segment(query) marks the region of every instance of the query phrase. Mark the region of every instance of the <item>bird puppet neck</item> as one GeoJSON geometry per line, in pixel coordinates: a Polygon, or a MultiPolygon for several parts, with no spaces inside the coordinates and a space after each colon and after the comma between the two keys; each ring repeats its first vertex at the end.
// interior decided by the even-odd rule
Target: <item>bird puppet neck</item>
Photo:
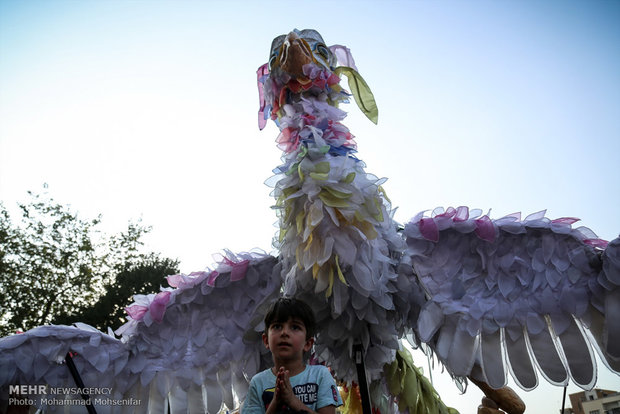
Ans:
{"type": "Polygon", "coordinates": [[[270,117],[281,131],[276,141],[279,148],[283,150],[287,158],[305,154],[308,150],[308,144],[334,156],[345,156],[355,151],[356,145],[349,130],[340,122],[346,117],[346,113],[338,108],[339,103],[348,103],[351,96],[340,84],[341,74],[346,74],[351,87],[351,79],[355,79],[353,93],[358,105],[370,96],[374,119],[360,106],[366,115],[376,123],[376,107],[372,94],[357,71],[349,50],[345,47],[337,45],[328,48],[319,33],[311,29],[295,30],[286,35],[277,36],[272,43],[269,62],[258,69],[258,82],[261,105],[259,112],[259,128],[263,128],[270,117]],[[336,67],[337,63],[344,65],[336,67]]]}

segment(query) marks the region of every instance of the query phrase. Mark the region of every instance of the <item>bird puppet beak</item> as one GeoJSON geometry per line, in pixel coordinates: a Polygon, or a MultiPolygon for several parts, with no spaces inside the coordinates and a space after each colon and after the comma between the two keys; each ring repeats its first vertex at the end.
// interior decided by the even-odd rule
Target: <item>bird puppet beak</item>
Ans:
{"type": "Polygon", "coordinates": [[[308,43],[303,39],[302,39],[293,31],[288,34],[282,45],[279,62],[281,69],[296,78],[305,77],[303,70],[303,66],[314,61],[312,51],[308,43]]]}

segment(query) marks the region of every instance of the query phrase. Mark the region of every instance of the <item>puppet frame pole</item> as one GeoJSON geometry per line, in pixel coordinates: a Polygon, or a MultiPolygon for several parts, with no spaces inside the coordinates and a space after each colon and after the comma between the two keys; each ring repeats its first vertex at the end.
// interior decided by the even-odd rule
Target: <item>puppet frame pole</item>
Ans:
{"type": "Polygon", "coordinates": [[[96,414],[95,408],[92,404],[91,400],[90,395],[83,393],[82,390],[84,390],[85,386],[77,369],[73,360],[71,352],[68,352],[65,357],[65,361],[70,372],[76,384],[81,390],[79,393],[82,399],[86,401],[85,407],[89,414],[96,414]]]}
{"type": "Polygon", "coordinates": [[[566,397],[567,390],[567,386],[565,386],[563,392],[562,406],[561,410],[561,414],[564,414],[566,397]]]}
{"type": "Polygon", "coordinates": [[[362,406],[362,410],[363,414],[370,414],[372,413],[365,367],[364,356],[363,348],[361,344],[354,344],[353,347],[353,353],[355,358],[359,388],[362,406]]]}

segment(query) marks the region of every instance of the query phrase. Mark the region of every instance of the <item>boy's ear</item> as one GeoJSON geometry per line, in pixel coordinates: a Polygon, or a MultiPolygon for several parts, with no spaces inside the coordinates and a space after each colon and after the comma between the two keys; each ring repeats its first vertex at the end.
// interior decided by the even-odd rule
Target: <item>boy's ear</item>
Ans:
{"type": "Polygon", "coordinates": [[[265,333],[262,334],[262,339],[264,344],[267,349],[269,349],[268,337],[269,336],[265,333]]]}
{"type": "Polygon", "coordinates": [[[314,341],[314,337],[311,337],[307,339],[303,349],[304,352],[308,352],[312,348],[314,341]]]}

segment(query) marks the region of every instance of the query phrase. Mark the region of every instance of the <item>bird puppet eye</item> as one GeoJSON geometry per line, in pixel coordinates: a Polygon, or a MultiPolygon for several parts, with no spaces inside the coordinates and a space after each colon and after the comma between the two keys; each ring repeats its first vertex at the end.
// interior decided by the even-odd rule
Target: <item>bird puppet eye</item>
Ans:
{"type": "Polygon", "coordinates": [[[316,50],[320,55],[326,59],[328,59],[330,51],[329,50],[324,44],[317,44],[316,49],[316,50]]]}

